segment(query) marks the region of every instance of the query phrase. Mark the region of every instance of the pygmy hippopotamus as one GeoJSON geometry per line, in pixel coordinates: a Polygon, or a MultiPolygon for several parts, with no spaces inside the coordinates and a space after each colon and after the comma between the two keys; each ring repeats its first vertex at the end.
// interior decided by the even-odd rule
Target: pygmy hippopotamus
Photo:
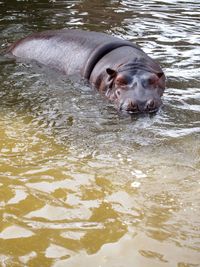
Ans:
{"type": "Polygon", "coordinates": [[[90,84],[94,86],[109,99],[117,104],[117,107],[121,110],[131,113],[145,112],[149,113],[156,112],[161,105],[161,97],[163,94],[165,86],[165,76],[160,66],[143,51],[140,47],[133,43],[104,33],[76,30],[63,29],[61,30],[52,30],[33,34],[18,41],[13,44],[8,48],[8,52],[19,58],[35,60],[43,64],[59,70],[68,75],[78,75],[88,80],[90,84]]]}

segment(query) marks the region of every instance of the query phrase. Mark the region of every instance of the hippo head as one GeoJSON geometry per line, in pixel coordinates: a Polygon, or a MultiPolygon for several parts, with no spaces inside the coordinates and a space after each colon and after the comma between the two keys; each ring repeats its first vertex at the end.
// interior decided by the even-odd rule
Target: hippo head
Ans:
{"type": "Polygon", "coordinates": [[[115,102],[120,110],[125,111],[129,113],[142,113],[140,112],[152,113],[156,112],[162,104],[161,97],[164,91],[165,83],[165,76],[163,72],[158,72],[156,73],[149,70],[140,69],[136,70],[130,70],[118,71],[108,68],[106,71],[108,75],[108,84],[109,88],[107,91],[106,96],[111,100],[115,102]]]}

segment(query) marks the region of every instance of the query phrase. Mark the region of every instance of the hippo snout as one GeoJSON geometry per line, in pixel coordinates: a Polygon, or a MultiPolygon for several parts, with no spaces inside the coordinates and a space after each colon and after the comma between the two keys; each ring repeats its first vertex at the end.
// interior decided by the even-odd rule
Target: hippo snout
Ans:
{"type": "Polygon", "coordinates": [[[145,108],[144,108],[146,112],[151,112],[149,113],[157,111],[161,103],[157,103],[154,99],[148,99],[150,100],[146,101],[145,106],[145,108]]]}
{"type": "Polygon", "coordinates": [[[145,101],[141,101],[133,99],[126,99],[126,100],[120,103],[120,107],[119,107],[121,111],[125,111],[129,113],[153,113],[157,111],[161,105],[161,100],[153,99],[148,99],[145,101]]]}

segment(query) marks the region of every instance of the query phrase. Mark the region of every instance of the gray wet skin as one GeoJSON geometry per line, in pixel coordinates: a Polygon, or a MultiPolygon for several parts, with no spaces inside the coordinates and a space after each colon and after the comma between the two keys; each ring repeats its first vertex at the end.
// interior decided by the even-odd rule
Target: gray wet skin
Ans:
{"type": "Polygon", "coordinates": [[[89,80],[90,84],[94,86],[109,99],[114,102],[119,109],[131,113],[138,113],[142,112],[151,113],[156,112],[162,104],[161,97],[165,88],[165,76],[160,66],[136,45],[130,42],[102,33],[93,32],[78,30],[65,30],[47,31],[34,34],[20,40],[9,47],[8,52],[16,57],[25,59],[34,60],[48,66],[59,70],[68,75],[80,76],[89,80]]]}

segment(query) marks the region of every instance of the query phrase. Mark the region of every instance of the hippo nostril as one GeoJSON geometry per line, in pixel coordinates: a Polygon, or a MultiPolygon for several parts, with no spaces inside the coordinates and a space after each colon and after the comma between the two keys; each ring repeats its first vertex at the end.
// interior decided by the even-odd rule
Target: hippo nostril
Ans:
{"type": "Polygon", "coordinates": [[[132,101],[131,100],[131,104],[130,104],[133,109],[137,109],[138,107],[137,103],[132,101]]]}
{"type": "Polygon", "coordinates": [[[127,111],[132,112],[138,112],[139,108],[138,110],[138,106],[136,102],[134,101],[130,101],[127,107],[127,111]]]}
{"type": "Polygon", "coordinates": [[[151,99],[147,101],[146,106],[146,110],[152,110],[156,108],[156,104],[154,100],[152,99],[151,99]]]}

